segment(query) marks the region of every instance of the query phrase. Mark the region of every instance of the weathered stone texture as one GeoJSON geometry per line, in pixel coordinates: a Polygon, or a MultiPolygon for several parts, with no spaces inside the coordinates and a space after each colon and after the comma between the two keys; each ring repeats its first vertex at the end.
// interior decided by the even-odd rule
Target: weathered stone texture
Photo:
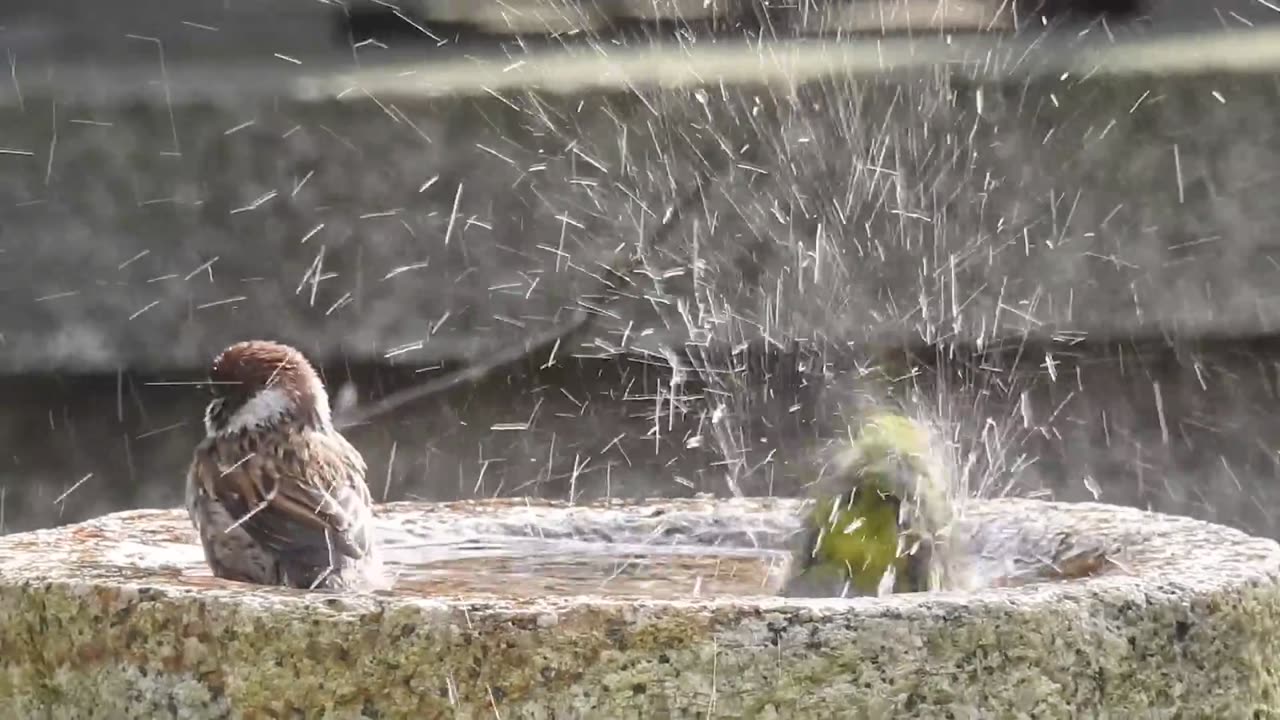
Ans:
{"type": "MultiPolygon", "coordinates": [[[[1101,717],[1106,716],[1265,717],[1280,710],[1280,678],[1273,659],[1280,650],[1280,546],[1220,526],[1120,507],[1004,500],[971,507],[970,522],[1019,524],[1118,541],[1125,547],[1122,565],[1086,580],[960,594],[910,595],[853,601],[751,597],[640,601],[600,596],[494,597],[409,597],[392,594],[340,596],[246,587],[191,577],[181,565],[155,558],[190,541],[190,531],[177,511],[142,511],[109,516],[87,524],[0,538],[0,705],[21,717],[262,717],[303,712],[308,717],[488,717],[496,711],[504,718],[755,717],[933,717],[948,709],[957,717],[1101,717]]],[[[790,513],[795,502],[656,501],[669,511],[703,513],[725,531],[747,518],[790,513]]],[[[462,526],[508,523],[516,532],[535,533],[539,507],[502,503],[438,507],[462,526]]],[[[580,527],[661,522],[649,504],[626,510],[577,509],[580,527]]],[[[412,525],[427,508],[410,504],[389,506],[383,517],[412,525]]]]}

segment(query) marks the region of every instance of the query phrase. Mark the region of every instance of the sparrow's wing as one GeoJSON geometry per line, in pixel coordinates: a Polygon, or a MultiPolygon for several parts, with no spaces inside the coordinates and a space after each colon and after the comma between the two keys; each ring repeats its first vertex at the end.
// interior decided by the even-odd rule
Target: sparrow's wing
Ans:
{"type": "Polygon", "coordinates": [[[364,479],[366,467],[358,452],[339,436],[325,433],[307,433],[304,442],[279,443],[259,447],[258,452],[242,458],[219,458],[220,473],[211,479],[210,490],[254,540],[269,550],[303,563],[323,567],[342,556],[356,559],[364,557],[370,551],[372,518],[369,493],[364,479]]]}

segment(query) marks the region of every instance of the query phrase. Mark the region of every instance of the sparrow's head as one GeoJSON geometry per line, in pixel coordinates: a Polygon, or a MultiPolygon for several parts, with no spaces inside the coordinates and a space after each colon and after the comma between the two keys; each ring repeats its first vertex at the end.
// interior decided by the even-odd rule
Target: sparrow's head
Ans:
{"type": "Polygon", "coordinates": [[[301,352],[287,345],[269,341],[254,340],[238,343],[227,348],[214,359],[209,375],[213,398],[207,407],[205,415],[206,432],[211,436],[233,434],[247,430],[264,429],[288,424],[325,428],[331,427],[329,399],[319,377],[301,352]]]}

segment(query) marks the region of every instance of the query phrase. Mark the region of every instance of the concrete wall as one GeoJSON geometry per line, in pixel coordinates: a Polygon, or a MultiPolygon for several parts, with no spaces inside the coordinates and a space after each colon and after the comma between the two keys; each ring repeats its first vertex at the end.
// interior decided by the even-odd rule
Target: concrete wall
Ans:
{"type": "Polygon", "coordinates": [[[564,97],[538,94],[426,99],[360,97],[318,103],[261,98],[234,104],[55,104],[33,95],[0,110],[0,128],[9,152],[0,157],[1,326],[6,340],[0,371],[194,367],[234,338],[263,334],[297,341],[324,360],[372,360],[412,344],[397,360],[421,365],[485,352],[548,326],[597,284],[600,265],[631,254],[703,167],[719,168],[703,202],[681,222],[668,243],[645,251],[648,275],[604,327],[650,347],[701,333],[734,341],[761,335],[904,345],[947,338],[977,343],[1010,336],[1246,335],[1269,332],[1276,321],[1276,207],[1267,192],[1280,152],[1273,122],[1280,94],[1269,76],[1049,78],[993,85],[929,72],[891,78],[820,80],[787,91],[749,86],[564,97]]]}
{"type": "MultiPolygon", "coordinates": [[[[726,492],[729,466],[744,493],[796,493],[808,478],[804,452],[841,429],[841,402],[888,347],[955,341],[987,348],[984,373],[956,360],[935,363],[916,399],[958,426],[991,493],[1044,490],[1064,499],[1100,498],[1188,514],[1278,537],[1274,349],[1242,339],[1274,331],[1276,129],[1277,86],[1268,74],[1002,74],[969,56],[947,75],[928,68],[804,81],[568,94],[506,90],[430,98],[430,64],[410,78],[333,98],[335,85],[360,76],[316,34],[327,25],[300,10],[292,34],[208,7],[183,16],[225,34],[185,44],[180,33],[200,33],[173,14],[113,15],[51,43],[38,22],[4,23],[13,79],[0,90],[0,339],[0,436],[12,439],[0,464],[0,532],[45,525],[126,507],[176,504],[204,398],[189,387],[148,383],[193,380],[216,349],[250,335],[295,341],[327,366],[331,383],[367,361],[401,363],[401,372],[356,370],[361,401],[430,376],[437,364],[481,358],[552,325],[598,286],[599,267],[644,246],[645,273],[593,333],[564,346],[560,366],[533,373],[518,367],[351,430],[369,460],[375,495],[389,499],[580,493],[583,497],[726,492]],[[711,340],[718,369],[736,367],[723,349],[754,338],[803,339],[830,369],[823,394],[785,374],[764,384],[727,372],[692,378],[678,412],[655,397],[671,380],[646,353],[690,338],[711,340]],[[670,206],[710,167],[716,179],[664,244],[645,243],[670,206]],[[291,60],[301,60],[315,93],[302,98],[291,60]],[[156,43],[124,37],[125,31],[161,38],[167,60],[161,73],[156,43]],[[706,424],[718,401],[728,411],[725,429],[706,424]],[[1169,334],[1176,343],[1132,343],[1169,334]]],[[[1000,57],[1014,66],[1024,50],[1008,46],[1000,57]]]]}

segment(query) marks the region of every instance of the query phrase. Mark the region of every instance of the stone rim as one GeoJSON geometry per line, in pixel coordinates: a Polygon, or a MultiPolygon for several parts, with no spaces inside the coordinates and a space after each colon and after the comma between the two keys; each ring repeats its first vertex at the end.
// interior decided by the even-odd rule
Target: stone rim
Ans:
{"type": "MultiPolygon", "coordinates": [[[[159,521],[172,534],[152,542],[171,543],[187,524],[183,510],[135,510],[112,514],[79,524],[0,537],[0,585],[61,585],[74,592],[114,586],[126,592],[159,591],[169,597],[232,603],[270,597],[272,608],[314,606],[386,611],[402,606],[434,610],[496,611],[513,614],[559,612],[575,608],[602,610],[635,607],[650,611],[713,612],[734,608],[748,614],[785,611],[904,617],[940,608],[1013,603],[1025,611],[1066,602],[1093,602],[1112,596],[1160,588],[1197,595],[1274,581],[1280,576],[1280,543],[1200,520],[1096,503],[1070,503],[1010,498],[972,502],[966,510],[966,520],[979,523],[992,518],[1050,519],[1073,518],[1103,517],[1108,520],[1123,551],[1118,567],[1094,577],[1029,585],[870,598],[785,598],[766,595],[683,598],[617,598],[605,593],[516,599],[485,595],[409,596],[380,591],[336,595],[211,580],[207,586],[165,582],[162,573],[146,579],[110,578],[102,559],[83,555],[75,562],[65,563],[63,552],[73,553],[134,524],[159,521]],[[1185,552],[1189,542],[1196,552],[1185,552]]],[[[693,512],[725,507],[770,508],[772,512],[794,512],[800,504],[792,499],[749,499],[737,500],[646,500],[571,506],[557,502],[528,503],[524,500],[468,501],[428,504],[412,502],[391,503],[379,508],[379,516],[430,507],[434,512],[464,514],[477,510],[546,509],[584,513],[603,509],[625,513],[660,507],[693,512]]]]}

